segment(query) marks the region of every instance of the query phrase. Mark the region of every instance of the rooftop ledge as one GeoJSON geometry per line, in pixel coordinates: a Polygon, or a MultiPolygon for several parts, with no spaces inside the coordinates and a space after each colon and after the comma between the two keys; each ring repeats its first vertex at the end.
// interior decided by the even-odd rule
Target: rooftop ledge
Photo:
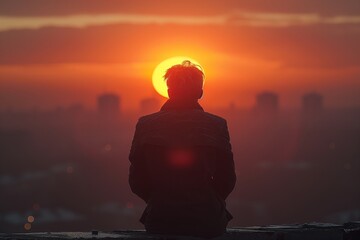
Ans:
{"type": "MultiPolygon", "coordinates": [[[[343,225],[339,225],[326,223],[313,223],[286,225],[254,226],[256,227],[244,227],[228,228],[227,233],[220,237],[214,238],[220,240],[240,239],[243,240],[291,240],[350,240],[360,240],[360,221],[350,222],[343,225]]],[[[143,230],[124,230],[109,232],[105,232],[94,230],[90,232],[54,232],[20,233],[0,233],[0,239],[49,239],[53,240],[68,239],[125,239],[165,240],[196,239],[200,239],[193,237],[148,234],[143,230]]]]}

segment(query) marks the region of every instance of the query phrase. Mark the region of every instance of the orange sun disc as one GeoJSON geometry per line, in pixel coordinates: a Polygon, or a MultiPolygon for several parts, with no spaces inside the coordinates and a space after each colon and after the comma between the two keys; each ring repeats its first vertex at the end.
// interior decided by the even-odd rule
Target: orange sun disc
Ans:
{"type": "Polygon", "coordinates": [[[177,57],[172,57],[165,60],[158,64],[154,70],[152,76],[152,82],[155,90],[162,96],[166,98],[170,98],[168,96],[167,87],[166,83],[164,79],[164,76],[167,70],[171,67],[178,64],[181,64],[183,61],[188,60],[192,63],[197,65],[201,67],[198,68],[204,72],[200,64],[195,60],[191,58],[183,56],[175,56],[177,57]]]}

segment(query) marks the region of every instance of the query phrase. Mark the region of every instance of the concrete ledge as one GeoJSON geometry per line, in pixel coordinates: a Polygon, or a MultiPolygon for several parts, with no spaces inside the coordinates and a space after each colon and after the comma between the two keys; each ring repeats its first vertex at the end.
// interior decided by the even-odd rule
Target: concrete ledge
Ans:
{"type": "MultiPolygon", "coordinates": [[[[318,223],[313,223],[289,225],[276,225],[260,227],[249,227],[229,228],[226,234],[214,239],[223,240],[237,239],[246,240],[360,240],[360,221],[358,222],[352,222],[341,225],[318,223]]],[[[200,239],[192,237],[159,235],[148,234],[142,230],[120,230],[122,231],[104,232],[100,231],[84,232],[49,232],[27,233],[0,233],[0,239],[47,239],[51,240],[70,239],[127,239],[164,240],[196,239],[200,239]]]]}

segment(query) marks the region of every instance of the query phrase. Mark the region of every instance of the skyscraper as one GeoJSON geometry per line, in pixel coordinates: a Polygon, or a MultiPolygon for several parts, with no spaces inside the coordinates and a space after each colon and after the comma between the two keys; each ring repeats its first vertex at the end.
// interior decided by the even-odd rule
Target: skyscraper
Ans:
{"type": "Polygon", "coordinates": [[[105,93],[101,95],[99,95],[97,101],[98,107],[98,111],[100,115],[105,116],[115,116],[119,114],[120,112],[120,98],[118,95],[110,93],[105,93]]]}
{"type": "Polygon", "coordinates": [[[323,108],[323,96],[318,93],[314,92],[312,92],[310,93],[304,94],[302,98],[302,108],[305,113],[314,113],[321,112],[323,108]]]}
{"type": "Polygon", "coordinates": [[[256,110],[263,112],[276,112],[278,108],[278,96],[276,93],[270,92],[262,92],[256,96],[256,110]]]}

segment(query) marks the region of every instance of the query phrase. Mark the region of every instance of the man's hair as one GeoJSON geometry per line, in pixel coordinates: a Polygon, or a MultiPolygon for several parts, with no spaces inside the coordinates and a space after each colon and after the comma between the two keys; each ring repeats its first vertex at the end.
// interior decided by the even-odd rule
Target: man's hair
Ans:
{"type": "Polygon", "coordinates": [[[178,97],[183,98],[192,98],[196,99],[200,97],[199,93],[202,90],[204,81],[204,74],[202,70],[200,70],[201,67],[192,63],[187,59],[180,64],[175,65],[169,68],[165,73],[164,78],[167,84],[168,88],[172,90],[178,97]]]}

